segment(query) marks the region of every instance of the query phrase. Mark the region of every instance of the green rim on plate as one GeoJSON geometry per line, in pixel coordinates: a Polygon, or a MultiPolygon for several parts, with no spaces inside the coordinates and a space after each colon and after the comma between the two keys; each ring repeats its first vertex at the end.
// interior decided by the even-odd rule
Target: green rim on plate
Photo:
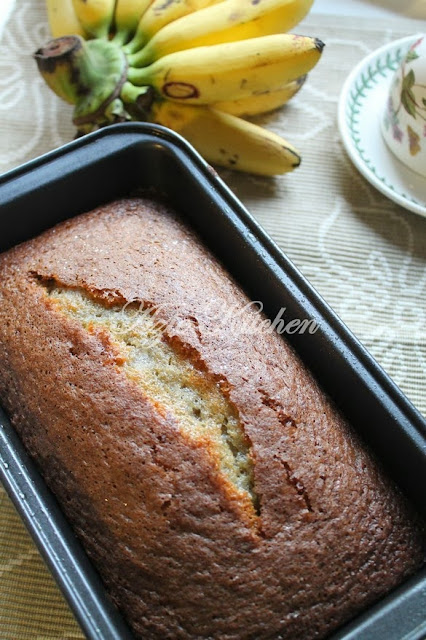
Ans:
{"type": "Polygon", "coordinates": [[[343,144],[349,157],[360,172],[372,185],[386,196],[404,208],[426,217],[426,184],[421,176],[403,165],[401,171],[391,159],[395,157],[379,133],[380,127],[375,127],[371,119],[378,100],[384,100],[395,73],[411,45],[421,34],[414,34],[382,46],[368,55],[352,70],[342,88],[338,103],[338,126],[343,144]]]}
{"type": "Polygon", "coordinates": [[[361,137],[359,129],[359,115],[362,104],[366,97],[368,92],[378,83],[379,78],[388,78],[390,74],[394,74],[397,70],[404,56],[407,52],[409,47],[397,47],[399,48],[388,52],[382,57],[377,58],[363,70],[355,80],[353,87],[348,95],[347,108],[347,125],[354,145],[364,163],[376,177],[379,180],[387,187],[404,198],[420,206],[425,205],[410,195],[395,189],[394,185],[387,180],[385,176],[381,175],[361,144],[361,137]]]}

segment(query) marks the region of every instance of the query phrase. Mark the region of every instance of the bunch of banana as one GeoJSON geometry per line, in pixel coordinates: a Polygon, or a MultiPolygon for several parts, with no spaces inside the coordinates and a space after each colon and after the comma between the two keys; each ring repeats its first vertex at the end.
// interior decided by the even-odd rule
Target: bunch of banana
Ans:
{"type": "Polygon", "coordinates": [[[167,126],[187,138],[209,162],[239,170],[268,175],[284,173],[301,164],[297,150],[282,138],[243,118],[275,109],[284,104],[299,91],[308,73],[319,60],[324,45],[319,39],[287,33],[310,11],[313,0],[46,0],[51,31],[55,39],[36,52],[35,57],[40,71],[50,88],[60,97],[75,106],[73,120],[80,134],[116,122],[131,120],[145,120],[167,126]]]}

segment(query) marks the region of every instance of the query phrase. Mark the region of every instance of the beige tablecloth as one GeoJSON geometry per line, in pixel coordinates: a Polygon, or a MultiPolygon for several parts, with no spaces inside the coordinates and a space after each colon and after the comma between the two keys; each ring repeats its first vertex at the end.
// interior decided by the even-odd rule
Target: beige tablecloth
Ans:
{"type": "MultiPolygon", "coordinates": [[[[303,151],[303,164],[294,174],[273,179],[244,176],[223,171],[222,176],[270,234],[338,313],[422,412],[426,414],[426,343],[425,338],[426,298],[426,219],[407,212],[381,195],[359,175],[344,152],[337,129],[336,116],[338,97],[343,83],[352,67],[368,53],[390,41],[426,29],[424,24],[399,17],[374,24],[366,20],[311,15],[299,31],[320,37],[328,44],[321,62],[297,98],[286,108],[263,119],[270,128],[283,134],[303,151]]],[[[17,6],[3,35],[0,46],[0,173],[74,138],[74,130],[70,123],[71,109],[51,94],[37,74],[31,55],[48,37],[43,0],[17,0],[17,6]]],[[[0,487],[0,638],[10,640],[76,639],[83,636],[4,492],[0,487]]]]}

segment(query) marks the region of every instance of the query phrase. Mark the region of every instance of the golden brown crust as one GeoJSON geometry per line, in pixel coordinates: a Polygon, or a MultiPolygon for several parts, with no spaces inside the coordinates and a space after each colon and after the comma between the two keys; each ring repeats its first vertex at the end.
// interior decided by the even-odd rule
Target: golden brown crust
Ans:
{"type": "MultiPolygon", "coordinates": [[[[0,395],[28,449],[37,460],[121,608],[140,638],[240,640],[320,638],[402,580],[422,561],[422,533],[406,505],[285,342],[273,333],[236,334],[218,321],[217,311],[243,309],[248,301],[219,264],[164,205],[136,198],[114,203],[63,224],[0,257],[0,395]],[[208,453],[184,434],[174,414],[166,412],[123,372],[121,355],[103,332],[89,331],[56,309],[45,292],[50,284],[80,289],[102,304],[140,303],[155,309],[164,324],[164,340],[201,370],[213,377],[236,411],[250,443],[260,512],[254,524],[213,466],[208,453]]],[[[254,318],[254,312],[244,309],[242,318],[254,318]]]]}

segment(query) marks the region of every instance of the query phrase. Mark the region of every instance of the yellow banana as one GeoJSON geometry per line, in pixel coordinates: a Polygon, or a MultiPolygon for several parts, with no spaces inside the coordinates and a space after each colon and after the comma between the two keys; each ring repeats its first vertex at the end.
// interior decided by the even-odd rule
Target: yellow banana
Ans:
{"type": "Polygon", "coordinates": [[[115,15],[115,30],[117,34],[116,40],[124,43],[132,37],[136,31],[138,25],[141,18],[152,2],[152,0],[116,0],[115,15]]]}
{"type": "Polygon", "coordinates": [[[208,104],[244,98],[254,94],[276,89],[306,73],[318,62],[324,45],[319,39],[288,34],[276,34],[252,39],[197,48],[173,53],[160,59],[149,66],[140,69],[128,68],[128,80],[136,85],[151,85],[165,98],[190,104],[208,104]]]}
{"type": "Polygon", "coordinates": [[[47,10],[50,29],[51,33],[54,38],[70,35],[79,35],[84,37],[84,31],[75,13],[72,0],[46,0],[47,10]]]}
{"type": "Polygon", "coordinates": [[[231,169],[265,175],[273,175],[285,173],[300,165],[300,156],[294,147],[279,136],[254,124],[232,115],[217,111],[206,106],[194,106],[178,104],[163,101],[154,105],[151,117],[152,121],[173,129],[187,139],[209,162],[231,169]]]}
{"type": "Polygon", "coordinates": [[[259,94],[255,94],[239,100],[218,102],[211,106],[217,110],[222,111],[236,116],[243,117],[252,116],[274,110],[286,104],[293,96],[297,94],[305,82],[306,76],[305,75],[285,85],[281,88],[273,91],[266,91],[259,94]]]}
{"type": "Polygon", "coordinates": [[[100,38],[107,37],[113,22],[115,4],[115,0],[72,0],[74,9],[77,17],[84,30],[89,34],[100,38]]]}
{"type": "Polygon", "coordinates": [[[156,33],[164,26],[182,17],[212,5],[223,2],[228,0],[154,0],[142,17],[138,25],[137,30],[133,39],[125,48],[126,53],[132,53],[141,49],[151,38],[156,33]]]}
{"type": "Polygon", "coordinates": [[[38,68],[47,83],[56,94],[74,106],[73,122],[82,134],[115,122],[144,120],[166,125],[188,139],[208,161],[221,166],[268,176],[289,172],[300,164],[300,157],[296,149],[281,137],[243,118],[272,110],[285,103],[299,91],[307,74],[318,62],[324,46],[319,39],[286,33],[305,16],[314,0],[46,0],[52,33],[57,37],[35,53],[38,68]]]}
{"type": "Polygon", "coordinates": [[[313,0],[234,0],[228,0],[218,5],[210,6],[185,16],[168,24],[155,34],[145,47],[129,57],[129,63],[133,66],[141,66],[149,64],[161,57],[174,52],[201,46],[207,46],[220,43],[238,41],[278,33],[283,33],[294,27],[310,10],[313,0]]]}

